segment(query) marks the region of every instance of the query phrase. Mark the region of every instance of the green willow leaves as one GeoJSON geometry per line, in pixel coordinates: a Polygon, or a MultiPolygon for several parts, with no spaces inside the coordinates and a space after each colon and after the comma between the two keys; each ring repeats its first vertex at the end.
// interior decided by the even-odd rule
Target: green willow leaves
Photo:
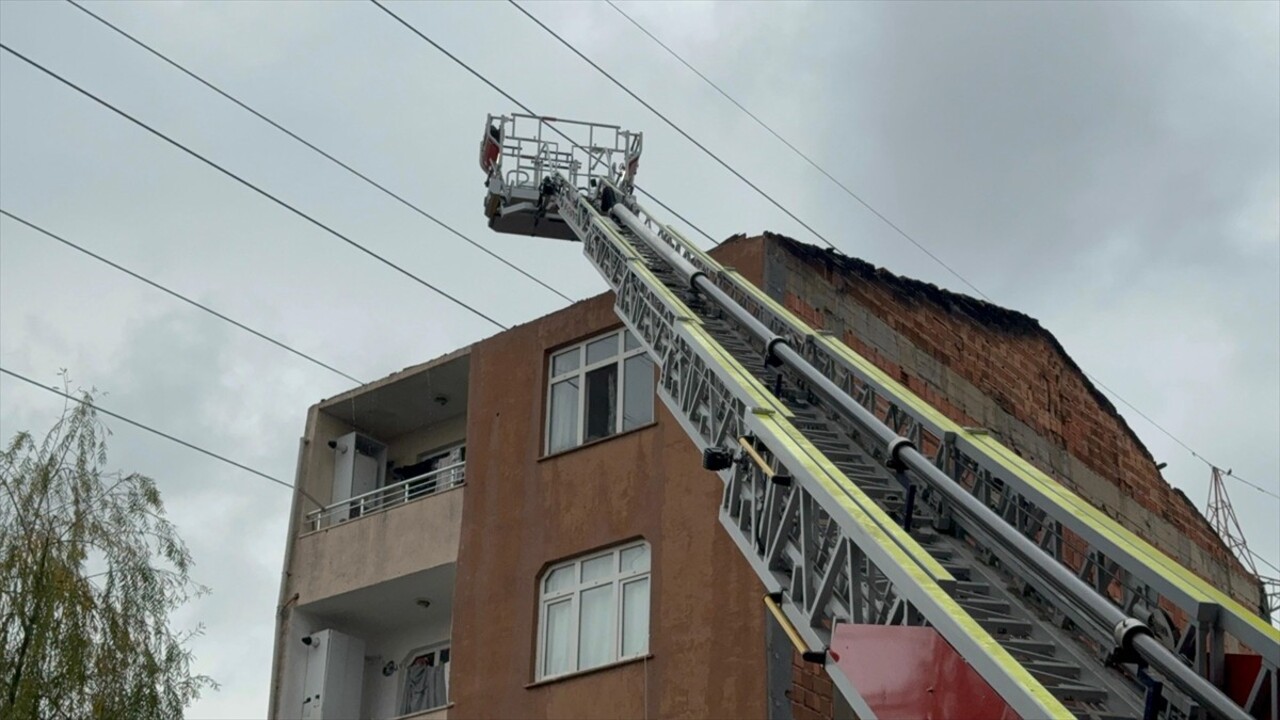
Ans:
{"type": "Polygon", "coordinates": [[[18,433],[0,453],[0,718],[176,718],[206,687],[217,687],[208,677],[193,675],[187,642],[199,629],[177,633],[169,628],[170,613],[189,599],[207,591],[190,580],[191,555],[165,516],[160,494],[150,477],[106,472],[106,430],[89,405],[69,402],[60,419],[41,441],[26,432],[18,433]]]}

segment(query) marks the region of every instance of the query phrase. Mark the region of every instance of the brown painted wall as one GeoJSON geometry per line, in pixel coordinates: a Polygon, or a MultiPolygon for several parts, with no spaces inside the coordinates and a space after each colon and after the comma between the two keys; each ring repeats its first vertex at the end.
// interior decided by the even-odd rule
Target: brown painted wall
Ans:
{"type": "Polygon", "coordinates": [[[765,716],[763,588],[717,521],[721,484],[717,477],[701,469],[698,452],[659,401],[654,425],[546,459],[541,458],[547,351],[617,325],[610,293],[583,302],[475,345],[471,357],[467,499],[463,517],[453,623],[452,718],[566,718],[573,717],[752,718],[765,716]],[[535,661],[538,574],[549,563],[641,536],[652,545],[650,658],[533,687],[535,661]]]}

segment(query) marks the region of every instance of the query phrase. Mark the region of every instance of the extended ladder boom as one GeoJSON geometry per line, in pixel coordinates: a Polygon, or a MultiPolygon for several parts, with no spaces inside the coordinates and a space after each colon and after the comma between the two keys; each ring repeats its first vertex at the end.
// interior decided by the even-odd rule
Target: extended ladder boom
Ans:
{"type": "Polygon", "coordinates": [[[993,694],[974,701],[994,715],[1002,708],[1023,717],[1193,717],[1198,707],[1224,718],[1276,717],[1280,632],[983,434],[958,427],[835,339],[816,333],[732,270],[726,269],[643,209],[630,194],[640,150],[640,134],[574,122],[587,136],[570,137],[554,120],[525,116],[489,117],[480,160],[490,179],[486,213],[496,230],[581,240],[586,255],[616,293],[616,312],[661,367],[658,394],[726,484],[720,519],[769,591],[768,602],[805,644],[806,658],[825,663],[834,683],[860,718],[877,717],[874,701],[858,690],[868,682],[856,662],[840,659],[838,649],[880,626],[921,626],[935,630],[993,694]],[[1219,691],[1226,634],[1263,656],[1250,696],[1241,706],[1219,691]],[[1088,561],[1079,573],[1066,564],[1063,543],[1069,532],[1086,544],[1088,561]],[[1174,633],[1159,603],[1171,603],[1191,619],[1185,633],[1174,633]],[[537,125],[536,135],[521,132],[517,123],[537,125]]]}

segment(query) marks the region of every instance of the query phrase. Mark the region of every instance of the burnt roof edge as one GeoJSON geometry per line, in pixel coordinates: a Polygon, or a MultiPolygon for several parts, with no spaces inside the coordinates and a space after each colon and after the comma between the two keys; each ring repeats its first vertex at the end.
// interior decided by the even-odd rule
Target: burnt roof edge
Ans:
{"type": "MultiPolygon", "coordinates": [[[[1153,466],[1157,464],[1151,452],[1112,402],[1093,382],[1067,352],[1061,342],[1037,320],[1029,315],[923,281],[899,275],[861,259],[845,255],[837,250],[820,248],[771,231],[765,231],[758,236],[736,234],[726,239],[722,244],[750,241],[756,237],[770,241],[797,257],[818,261],[832,268],[843,270],[857,277],[887,286],[893,291],[910,295],[919,295],[938,306],[949,309],[958,309],[977,323],[1004,331],[1036,336],[1046,340],[1083,384],[1100,407],[1114,418],[1153,466]]],[[[1183,491],[1165,480],[1157,470],[1157,475],[1209,530],[1229,559],[1247,576],[1251,575],[1242,562],[1231,553],[1225,542],[1200,510],[1183,491]]]]}

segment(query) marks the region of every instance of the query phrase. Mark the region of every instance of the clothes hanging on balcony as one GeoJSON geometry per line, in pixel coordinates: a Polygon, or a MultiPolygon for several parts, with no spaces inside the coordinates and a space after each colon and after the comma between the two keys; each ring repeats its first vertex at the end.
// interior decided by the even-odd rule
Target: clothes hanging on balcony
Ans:
{"type": "Polygon", "coordinates": [[[405,695],[400,714],[407,714],[444,706],[447,702],[447,687],[446,683],[447,657],[442,660],[440,656],[447,654],[446,650],[438,655],[435,651],[417,656],[406,668],[405,695]]]}

